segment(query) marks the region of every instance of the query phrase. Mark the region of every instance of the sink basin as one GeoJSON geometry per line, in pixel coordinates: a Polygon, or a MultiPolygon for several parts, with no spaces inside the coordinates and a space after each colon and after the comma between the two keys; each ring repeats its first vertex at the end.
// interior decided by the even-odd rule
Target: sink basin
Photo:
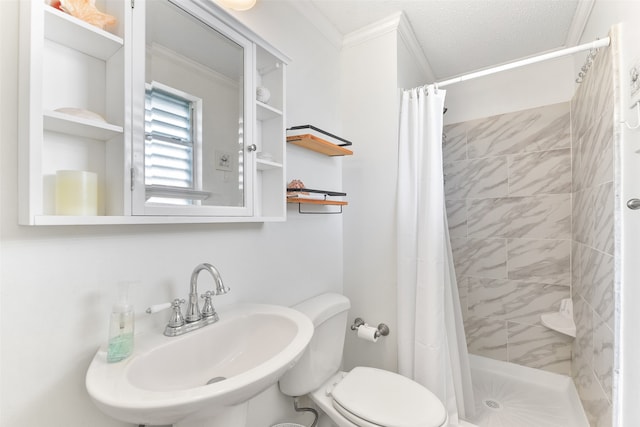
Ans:
{"type": "Polygon", "coordinates": [[[213,419],[233,407],[242,404],[278,381],[281,375],[295,364],[313,336],[313,325],[307,317],[293,309],[274,305],[246,304],[219,309],[220,320],[216,323],[178,337],[166,337],[159,332],[137,334],[134,352],[128,359],[118,363],[107,363],[105,350],[101,348],[94,357],[86,376],[86,386],[90,396],[101,410],[116,419],[129,423],[159,425],[168,424],[189,425],[190,420],[213,419]]]}

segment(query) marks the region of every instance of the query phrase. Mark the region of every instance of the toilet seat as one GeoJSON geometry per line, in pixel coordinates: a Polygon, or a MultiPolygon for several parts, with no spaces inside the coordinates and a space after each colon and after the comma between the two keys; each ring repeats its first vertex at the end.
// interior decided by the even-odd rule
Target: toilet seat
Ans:
{"type": "Polygon", "coordinates": [[[340,414],[353,423],[361,427],[441,427],[447,422],[447,414],[444,406],[436,396],[430,391],[416,382],[398,374],[374,368],[362,367],[356,367],[343,378],[332,390],[333,406],[340,414]]]}

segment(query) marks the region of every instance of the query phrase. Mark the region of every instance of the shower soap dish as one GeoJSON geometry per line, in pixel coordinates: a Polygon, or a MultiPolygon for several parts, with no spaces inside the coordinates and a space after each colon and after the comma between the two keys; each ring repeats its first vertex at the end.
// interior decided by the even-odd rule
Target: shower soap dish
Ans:
{"type": "Polygon", "coordinates": [[[559,311],[546,313],[541,314],[541,321],[543,325],[551,329],[575,338],[576,336],[576,326],[573,317],[573,306],[571,298],[562,299],[559,311]]]}

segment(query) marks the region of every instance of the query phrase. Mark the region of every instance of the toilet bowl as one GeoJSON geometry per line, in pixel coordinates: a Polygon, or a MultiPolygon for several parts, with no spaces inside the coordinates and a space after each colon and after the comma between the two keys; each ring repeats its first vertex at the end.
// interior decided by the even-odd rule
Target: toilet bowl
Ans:
{"type": "Polygon", "coordinates": [[[448,421],[444,405],[431,391],[410,379],[389,371],[367,367],[357,367],[348,372],[339,371],[347,326],[347,314],[350,304],[347,298],[339,294],[327,293],[307,300],[293,307],[308,316],[314,324],[314,336],[299,362],[280,379],[279,386],[282,392],[290,396],[299,396],[306,395],[339,427],[442,427],[447,425],[448,421]]]}

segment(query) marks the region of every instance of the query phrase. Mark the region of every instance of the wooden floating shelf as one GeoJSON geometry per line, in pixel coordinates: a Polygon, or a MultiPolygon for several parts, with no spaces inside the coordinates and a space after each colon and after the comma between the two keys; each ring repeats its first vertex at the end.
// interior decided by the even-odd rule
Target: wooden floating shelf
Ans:
{"type": "Polygon", "coordinates": [[[353,151],[326,141],[316,136],[309,134],[304,135],[288,136],[287,138],[287,142],[329,156],[339,156],[352,155],[353,151]]]}
{"type": "Polygon", "coordinates": [[[321,205],[336,205],[343,206],[348,205],[348,202],[344,201],[323,200],[317,199],[295,198],[287,198],[288,203],[310,204],[321,205]]]}

